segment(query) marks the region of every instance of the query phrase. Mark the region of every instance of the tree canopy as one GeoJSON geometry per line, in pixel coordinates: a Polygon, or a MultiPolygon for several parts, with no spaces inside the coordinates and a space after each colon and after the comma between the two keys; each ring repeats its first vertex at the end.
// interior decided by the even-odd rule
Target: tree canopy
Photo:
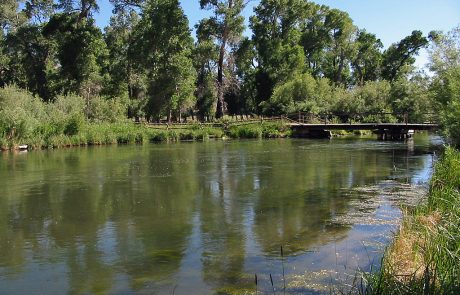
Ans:
{"type": "MultiPolygon", "coordinates": [[[[431,80],[416,72],[414,66],[415,58],[421,49],[432,46],[432,62],[429,68],[441,76],[436,81],[439,90],[450,81],[448,75],[455,75],[454,65],[458,57],[452,35],[445,35],[440,32],[431,32],[426,36],[420,31],[415,30],[408,36],[385,49],[377,35],[356,26],[348,13],[306,0],[260,0],[249,20],[250,34],[245,34],[245,22],[243,14],[247,2],[243,0],[199,0],[200,7],[208,12],[209,16],[194,24],[196,36],[192,36],[190,25],[179,0],[111,0],[113,11],[109,25],[102,30],[95,25],[94,15],[100,6],[97,0],[28,0],[21,6],[17,0],[5,0],[0,7],[0,86],[13,85],[28,90],[45,101],[55,101],[60,94],[79,94],[89,106],[93,100],[115,100],[124,105],[126,117],[151,120],[186,120],[188,116],[200,120],[215,120],[227,115],[242,115],[279,114],[292,111],[335,112],[344,108],[356,111],[419,112],[432,100],[415,98],[425,90],[432,91],[431,80]],[[377,90],[384,91],[385,100],[377,90]]],[[[446,104],[448,94],[440,92],[435,104],[446,104]]]]}

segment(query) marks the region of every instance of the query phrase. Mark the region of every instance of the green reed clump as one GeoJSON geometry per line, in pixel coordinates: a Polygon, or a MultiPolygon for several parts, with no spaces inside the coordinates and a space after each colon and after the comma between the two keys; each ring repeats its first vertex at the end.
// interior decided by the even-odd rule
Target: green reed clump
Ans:
{"type": "Polygon", "coordinates": [[[152,129],[147,132],[147,137],[150,143],[151,142],[160,142],[167,141],[168,139],[168,135],[167,131],[161,130],[154,130],[152,129]]]}
{"type": "Polygon", "coordinates": [[[240,125],[235,125],[230,127],[227,132],[228,136],[232,138],[249,138],[247,139],[256,138],[280,138],[287,137],[291,135],[291,130],[285,125],[281,123],[277,123],[263,122],[265,123],[260,123],[240,125]]]}
{"type": "Polygon", "coordinates": [[[5,138],[1,137],[0,138],[0,150],[7,150],[9,147],[8,141],[5,138]]]}
{"type": "Polygon", "coordinates": [[[245,138],[249,139],[256,138],[262,138],[262,129],[260,125],[258,124],[253,124],[249,125],[231,126],[228,130],[227,134],[232,138],[245,138]]]}
{"type": "Polygon", "coordinates": [[[193,130],[181,130],[178,134],[179,140],[184,141],[191,141],[195,140],[197,133],[197,131],[193,130]]]}
{"type": "Polygon", "coordinates": [[[448,147],[441,159],[436,165],[430,186],[427,203],[419,206],[412,211],[406,214],[400,230],[382,260],[382,267],[378,272],[365,275],[367,283],[357,290],[363,294],[460,294],[460,158],[460,151],[448,147]]]}
{"type": "Polygon", "coordinates": [[[262,137],[265,138],[280,138],[289,137],[291,134],[291,129],[286,125],[282,123],[266,123],[262,124],[262,137]]]}

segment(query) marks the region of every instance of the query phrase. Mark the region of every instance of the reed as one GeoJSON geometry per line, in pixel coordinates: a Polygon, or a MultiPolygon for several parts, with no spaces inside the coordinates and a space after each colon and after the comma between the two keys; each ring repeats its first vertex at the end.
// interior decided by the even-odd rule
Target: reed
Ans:
{"type": "Polygon", "coordinates": [[[440,161],[436,164],[430,187],[427,203],[419,206],[414,210],[406,212],[402,225],[392,244],[387,250],[382,261],[382,265],[379,271],[364,276],[366,288],[360,288],[360,294],[460,294],[460,151],[448,147],[440,161]]]}
{"type": "Polygon", "coordinates": [[[271,272],[269,276],[270,277],[270,281],[272,288],[273,294],[275,295],[276,294],[273,280],[271,272]]]}
{"type": "Polygon", "coordinates": [[[282,269],[283,285],[283,294],[287,293],[286,292],[286,282],[285,275],[284,260],[284,256],[283,247],[281,244],[280,251],[281,257],[282,269]]]}

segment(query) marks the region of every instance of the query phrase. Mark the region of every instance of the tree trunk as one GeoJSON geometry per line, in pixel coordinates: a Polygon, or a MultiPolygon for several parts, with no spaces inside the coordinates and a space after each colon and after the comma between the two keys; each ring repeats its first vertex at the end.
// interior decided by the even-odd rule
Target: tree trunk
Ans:
{"type": "MultiPolygon", "coordinates": [[[[226,40],[226,36],[223,36],[222,43],[220,49],[218,64],[218,79],[217,83],[218,89],[217,106],[216,113],[216,118],[222,118],[224,114],[225,102],[224,103],[223,78],[223,68],[225,52],[226,40]]],[[[226,35],[226,32],[224,32],[224,35],[226,35]]]]}
{"type": "Polygon", "coordinates": [[[342,84],[342,79],[343,81],[342,74],[344,66],[344,61],[345,57],[342,49],[341,51],[339,65],[338,69],[336,82],[339,84],[342,84]]]}
{"type": "MultiPolygon", "coordinates": [[[[228,19],[229,15],[227,14],[224,21],[224,27],[222,36],[222,40],[220,48],[218,64],[218,77],[217,81],[218,85],[218,94],[217,101],[216,118],[218,119],[223,117],[225,112],[224,90],[223,75],[223,71],[225,55],[225,49],[228,37],[229,32],[228,31],[228,19]]],[[[233,0],[228,0],[228,7],[230,10],[233,6],[233,0]]]]}

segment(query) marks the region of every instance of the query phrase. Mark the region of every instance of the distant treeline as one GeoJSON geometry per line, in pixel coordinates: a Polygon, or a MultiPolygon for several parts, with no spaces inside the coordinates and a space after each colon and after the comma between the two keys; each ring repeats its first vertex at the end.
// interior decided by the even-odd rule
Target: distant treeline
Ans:
{"type": "MultiPolygon", "coordinates": [[[[186,117],[200,121],[220,119],[225,115],[245,115],[252,114],[275,115],[293,112],[406,113],[420,121],[426,113],[443,113],[446,125],[455,124],[458,108],[460,49],[458,27],[448,34],[433,31],[426,35],[416,30],[406,37],[385,49],[377,36],[355,26],[348,13],[306,0],[260,0],[249,20],[250,38],[244,36],[245,22],[242,14],[246,0],[199,0],[201,8],[209,11],[211,16],[196,23],[196,38],[192,37],[189,22],[178,0],[111,0],[113,11],[110,23],[103,31],[95,25],[94,14],[99,8],[96,0],[69,1],[65,0],[27,0],[23,6],[16,0],[4,0],[1,6],[0,15],[1,34],[0,43],[0,86],[14,85],[30,92],[45,102],[54,102],[63,96],[81,97],[86,105],[86,119],[90,120],[96,110],[90,111],[90,105],[107,107],[100,112],[110,111],[113,104],[116,118],[120,110],[124,118],[144,118],[151,121],[163,119],[181,121],[186,117]],[[415,57],[422,48],[429,48],[431,76],[414,70],[415,57]]],[[[5,108],[0,97],[0,111],[5,108]]]]}

